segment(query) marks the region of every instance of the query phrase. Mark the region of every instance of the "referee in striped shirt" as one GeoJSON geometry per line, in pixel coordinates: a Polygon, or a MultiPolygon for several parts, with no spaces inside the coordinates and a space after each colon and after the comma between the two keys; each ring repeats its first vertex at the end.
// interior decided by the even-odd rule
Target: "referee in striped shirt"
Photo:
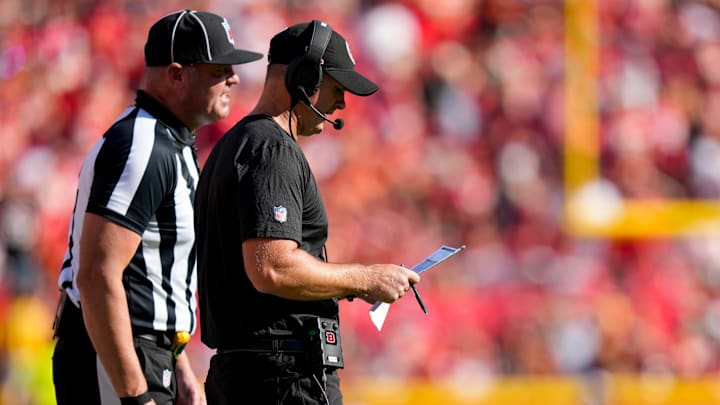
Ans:
{"type": "Polygon", "coordinates": [[[184,9],[163,17],[150,28],[145,48],[146,70],[134,104],[125,111],[92,148],[82,166],[69,235],[69,242],[59,279],[61,295],[54,327],[56,343],[53,359],[53,374],[57,403],[63,404],[206,404],[203,391],[182,348],[196,328],[196,260],[193,215],[193,202],[199,169],[194,149],[195,129],[229,115],[230,87],[240,82],[232,66],[261,59],[261,54],[237,49],[227,20],[215,14],[184,9]]]}

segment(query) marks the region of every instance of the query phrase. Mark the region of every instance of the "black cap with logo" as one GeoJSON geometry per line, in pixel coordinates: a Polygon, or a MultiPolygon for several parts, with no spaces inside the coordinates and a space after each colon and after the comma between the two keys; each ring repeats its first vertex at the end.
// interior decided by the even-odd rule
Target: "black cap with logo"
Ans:
{"type": "Polygon", "coordinates": [[[165,66],[175,62],[185,65],[197,63],[218,64],[241,64],[258,60],[262,58],[263,54],[245,50],[236,49],[232,32],[226,19],[213,13],[190,10],[182,10],[163,17],[150,28],[145,46],[145,58],[147,66],[165,66]]]}
{"type": "MultiPolygon", "coordinates": [[[[341,84],[350,92],[356,95],[363,96],[371,95],[378,90],[378,86],[355,70],[355,62],[347,42],[340,34],[333,30],[328,44],[322,57],[323,62],[322,69],[341,84]]],[[[311,23],[302,23],[288,27],[271,38],[268,60],[272,64],[287,64],[295,58],[301,56],[305,53],[312,34],[311,23]]]]}

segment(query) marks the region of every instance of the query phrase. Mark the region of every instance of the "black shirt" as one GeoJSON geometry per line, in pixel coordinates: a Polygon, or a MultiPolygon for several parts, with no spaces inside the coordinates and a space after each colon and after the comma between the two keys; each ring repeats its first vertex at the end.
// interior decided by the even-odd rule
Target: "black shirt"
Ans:
{"type": "Polygon", "coordinates": [[[195,220],[198,248],[198,265],[201,329],[202,341],[210,347],[231,348],[238,342],[263,337],[292,335],[298,337],[302,332],[302,320],[310,316],[338,318],[337,300],[307,301],[296,301],[258,292],[247,277],[243,263],[242,242],[251,238],[279,238],[297,241],[299,247],[323,261],[323,248],[327,238],[328,223],[325,209],[314,176],[304,155],[297,142],[270,117],[261,114],[244,118],[224,136],[215,145],[202,171],[196,196],[195,220]]]}

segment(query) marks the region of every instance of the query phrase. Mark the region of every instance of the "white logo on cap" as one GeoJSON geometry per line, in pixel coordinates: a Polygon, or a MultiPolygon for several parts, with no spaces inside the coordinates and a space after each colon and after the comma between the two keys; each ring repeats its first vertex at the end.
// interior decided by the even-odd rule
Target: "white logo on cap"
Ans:
{"type": "Polygon", "coordinates": [[[228,40],[231,44],[235,45],[233,34],[229,24],[226,19],[223,19],[223,20],[221,24],[225,30],[228,40]]]}
{"type": "Polygon", "coordinates": [[[356,64],[352,54],[350,50],[349,44],[345,40],[346,49],[349,57],[353,65],[355,65],[356,64]]]}

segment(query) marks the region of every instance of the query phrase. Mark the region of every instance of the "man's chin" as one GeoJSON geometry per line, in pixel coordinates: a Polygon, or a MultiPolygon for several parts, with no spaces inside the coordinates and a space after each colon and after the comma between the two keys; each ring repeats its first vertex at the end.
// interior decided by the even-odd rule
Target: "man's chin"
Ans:
{"type": "Polygon", "coordinates": [[[229,116],[230,112],[230,107],[225,107],[227,108],[223,108],[215,109],[213,112],[212,117],[215,121],[223,119],[229,116]]]}
{"type": "Polygon", "coordinates": [[[313,126],[304,128],[299,132],[299,135],[304,136],[309,136],[316,135],[322,132],[324,128],[324,124],[321,120],[321,122],[317,123],[313,126]]]}
{"type": "Polygon", "coordinates": [[[314,135],[322,133],[324,129],[324,122],[320,122],[312,128],[312,131],[310,135],[314,135]]]}

